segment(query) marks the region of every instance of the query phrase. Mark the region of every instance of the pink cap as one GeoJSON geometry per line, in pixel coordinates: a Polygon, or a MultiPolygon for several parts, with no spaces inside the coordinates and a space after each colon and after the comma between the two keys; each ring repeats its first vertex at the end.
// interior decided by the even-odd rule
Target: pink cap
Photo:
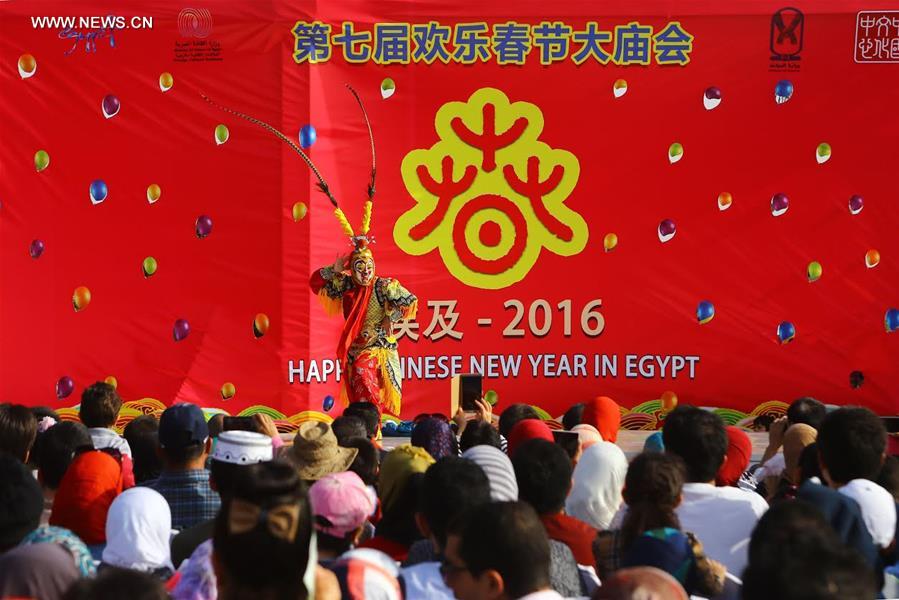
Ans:
{"type": "Polygon", "coordinates": [[[346,471],[327,475],[315,482],[309,491],[313,514],[316,518],[316,530],[334,537],[342,538],[362,525],[375,509],[374,497],[356,473],[346,471]]]}

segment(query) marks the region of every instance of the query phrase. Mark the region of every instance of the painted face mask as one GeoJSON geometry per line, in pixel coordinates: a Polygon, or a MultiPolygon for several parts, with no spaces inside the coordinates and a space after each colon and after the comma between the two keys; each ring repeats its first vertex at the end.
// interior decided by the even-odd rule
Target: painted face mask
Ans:
{"type": "Polygon", "coordinates": [[[368,286],[373,282],[375,275],[375,265],[371,251],[367,248],[361,248],[353,253],[351,259],[352,278],[357,285],[364,286],[368,286]]]}

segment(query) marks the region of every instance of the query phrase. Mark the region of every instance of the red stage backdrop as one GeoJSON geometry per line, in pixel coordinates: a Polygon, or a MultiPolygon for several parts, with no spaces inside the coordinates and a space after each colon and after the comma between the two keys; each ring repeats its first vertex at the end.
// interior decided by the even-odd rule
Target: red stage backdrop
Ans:
{"type": "Polygon", "coordinates": [[[405,373],[403,417],[447,408],[451,373],[481,370],[502,404],[528,401],[555,415],[591,395],[610,395],[626,407],[625,425],[650,428],[675,401],[717,408],[731,422],[782,406],[800,394],[895,414],[899,392],[899,254],[896,141],[899,137],[899,14],[886,2],[805,3],[737,2],[715,7],[703,2],[396,2],[183,2],[5,2],[0,9],[0,400],[72,409],[88,384],[113,376],[128,406],[122,418],[182,400],[234,414],[268,409],[287,428],[305,418],[327,419],[342,409],[322,400],[338,393],[334,351],[342,321],[328,318],[308,287],[310,273],[351,248],[302,160],[270,133],[206,104],[200,94],[266,121],[305,145],[355,227],[360,222],[369,166],[369,145],[360,112],[345,83],[359,91],[371,119],[377,146],[378,177],[372,227],[378,274],[394,277],[420,297],[418,319],[397,329],[405,373]],[[849,384],[854,370],[865,377],[860,386],[849,384]]]}

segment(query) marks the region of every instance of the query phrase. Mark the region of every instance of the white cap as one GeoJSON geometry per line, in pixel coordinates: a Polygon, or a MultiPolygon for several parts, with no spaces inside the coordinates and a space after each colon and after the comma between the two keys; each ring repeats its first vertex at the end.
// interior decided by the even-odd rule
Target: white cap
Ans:
{"type": "Polygon", "coordinates": [[[875,545],[884,548],[888,547],[892,542],[895,535],[897,518],[895,501],[893,497],[886,489],[871,481],[864,479],[856,479],[839,488],[839,492],[853,499],[859,504],[863,519],[875,545]]]}
{"type": "Polygon", "coordinates": [[[262,462],[271,461],[273,457],[273,448],[271,438],[260,433],[238,430],[224,431],[217,437],[211,459],[231,464],[246,465],[262,462]]]}

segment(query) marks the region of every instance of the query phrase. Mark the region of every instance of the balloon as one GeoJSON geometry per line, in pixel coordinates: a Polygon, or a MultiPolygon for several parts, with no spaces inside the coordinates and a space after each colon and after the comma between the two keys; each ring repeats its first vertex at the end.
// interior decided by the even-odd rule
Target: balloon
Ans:
{"type": "Polygon", "coordinates": [[[93,205],[96,205],[104,202],[108,195],[108,189],[106,183],[102,180],[95,180],[91,182],[89,190],[90,198],[93,205]]]}
{"type": "Polygon", "coordinates": [[[91,301],[91,294],[89,288],[82,286],[75,288],[72,299],[74,310],[78,312],[86,308],[91,301]]]}
{"type": "Polygon", "coordinates": [[[104,379],[105,383],[111,386],[115,389],[117,389],[118,383],[117,378],[113,376],[109,376],[104,379]]]}
{"type": "Polygon", "coordinates": [[[197,238],[202,239],[211,234],[213,223],[211,218],[206,215],[200,215],[195,222],[195,231],[197,238]]]}
{"type": "Polygon", "coordinates": [[[292,208],[292,213],[294,221],[297,222],[303,219],[306,215],[308,210],[306,204],[303,202],[296,202],[292,208]]]}
{"type": "Polygon", "coordinates": [[[221,396],[223,400],[227,400],[231,398],[235,395],[236,391],[234,384],[230,382],[227,382],[222,385],[221,390],[221,396]]]}
{"type": "Polygon", "coordinates": [[[673,238],[676,232],[676,225],[671,219],[664,219],[658,226],[658,237],[663,244],[673,238]]]}
{"type": "Polygon", "coordinates": [[[396,89],[395,82],[390,78],[385,78],[382,82],[380,87],[381,91],[382,99],[388,99],[395,93],[396,89]]]}
{"type": "Polygon", "coordinates": [[[792,96],[794,91],[794,87],[791,81],[787,80],[780,80],[775,87],[775,100],[777,104],[782,104],[788,101],[792,96]]]}
{"type": "Polygon", "coordinates": [[[31,258],[36,259],[40,258],[45,248],[43,241],[37,239],[32,241],[30,245],[29,252],[31,258]]]}
{"type": "Polygon", "coordinates": [[[173,77],[171,73],[167,72],[163,72],[159,78],[159,86],[162,92],[166,92],[173,87],[173,77]]]}
{"type": "Polygon", "coordinates": [[[807,269],[807,276],[809,282],[814,282],[818,280],[821,276],[823,271],[822,267],[820,263],[816,261],[809,262],[807,269]]]}
{"type": "Polygon", "coordinates": [[[227,142],[230,136],[229,128],[224,124],[220,124],[216,126],[214,133],[215,140],[217,145],[221,145],[227,142]]]}
{"type": "Polygon", "coordinates": [[[795,326],[790,322],[784,321],[779,324],[777,330],[777,339],[782,344],[786,344],[794,339],[796,334],[795,326]]]}
{"type": "Polygon", "coordinates": [[[253,324],[253,330],[254,336],[258,339],[265,335],[269,328],[270,323],[267,315],[263,313],[256,314],[253,324]]]}
{"type": "Polygon", "coordinates": [[[613,85],[613,93],[615,98],[619,98],[626,94],[628,88],[627,83],[624,79],[617,79],[613,85]]]}
{"type": "Polygon", "coordinates": [[[605,252],[610,252],[617,247],[618,241],[618,236],[614,233],[609,233],[605,235],[603,240],[603,244],[605,252]]]}
{"type": "Polygon", "coordinates": [[[852,215],[856,215],[860,213],[864,206],[864,201],[862,196],[858,195],[854,195],[850,197],[848,207],[849,205],[849,210],[852,215]]]}
{"type": "Polygon", "coordinates": [[[660,400],[661,400],[662,412],[666,414],[670,412],[675,409],[678,403],[678,399],[676,394],[672,391],[666,391],[662,393],[660,400]]]}
{"type": "Polygon", "coordinates": [[[101,105],[102,111],[105,117],[108,119],[117,115],[120,109],[120,102],[118,98],[112,94],[108,94],[103,99],[101,105]]]}
{"type": "Polygon", "coordinates": [[[880,260],[880,254],[876,249],[871,249],[866,253],[865,258],[865,263],[868,268],[874,268],[879,264],[880,260]]]}
{"type": "Polygon", "coordinates": [[[850,383],[850,387],[853,389],[857,389],[861,387],[864,381],[864,375],[862,371],[855,370],[850,373],[849,377],[850,383]]]}
{"type": "Polygon", "coordinates": [[[312,125],[308,124],[302,127],[299,134],[299,140],[301,148],[307,149],[314,144],[317,138],[317,133],[315,128],[312,125]]]}
{"type": "Polygon", "coordinates": [[[50,160],[49,154],[45,150],[40,150],[35,153],[34,158],[34,163],[36,171],[40,172],[44,170],[49,166],[50,160]]]}
{"type": "Polygon", "coordinates": [[[151,256],[147,256],[144,260],[142,264],[142,271],[145,278],[148,278],[154,275],[157,270],[158,266],[156,259],[151,256]]]}
{"type": "Polygon", "coordinates": [[[699,303],[696,313],[698,322],[701,324],[705,324],[711,321],[715,315],[715,309],[713,304],[709,301],[704,300],[699,303]]]}
{"type": "Polygon", "coordinates": [[[885,329],[889,334],[899,329],[899,309],[891,308],[886,311],[884,320],[885,324],[885,329]]]}
{"type": "Polygon", "coordinates": [[[149,204],[154,204],[160,198],[161,194],[161,189],[159,185],[155,184],[151,184],[147,189],[147,199],[149,204]]]}
{"type": "Polygon", "coordinates": [[[726,210],[731,207],[733,199],[731,193],[727,192],[723,192],[719,194],[717,201],[720,212],[726,210]]]}
{"type": "Polygon", "coordinates": [[[183,319],[178,319],[175,323],[173,329],[173,337],[176,342],[180,341],[184,339],[189,335],[190,331],[190,326],[187,320],[183,319]]]}
{"type": "Polygon", "coordinates": [[[383,427],[383,431],[384,435],[391,436],[396,435],[397,431],[397,422],[389,420],[384,423],[383,427]]]}
{"type": "Polygon", "coordinates": [[[335,403],[335,398],[331,395],[326,395],[323,400],[322,407],[325,412],[330,411],[333,407],[335,403]]]}
{"type": "Polygon", "coordinates": [[[72,378],[68,376],[63,376],[56,382],[56,395],[58,399],[63,399],[69,396],[74,390],[74,382],[72,378]]]}
{"type": "Polygon", "coordinates": [[[818,164],[822,164],[828,161],[831,157],[832,152],[829,143],[820,143],[816,150],[816,160],[818,164]]]}
{"type": "Polygon", "coordinates": [[[776,217],[784,214],[789,209],[789,199],[784,193],[778,193],[773,195],[771,201],[771,214],[776,217]]]}
{"type": "Polygon", "coordinates": [[[706,110],[712,110],[718,106],[722,99],[722,94],[720,89],[716,87],[710,87],[705,90],[703,97],[703,105],[706,110]]]}
{"type": "Polygon", "coordinates": [[[29,78],[35,74],[37,65],[36,64],[36,60],[31,54],[22,54],[18,60],[18,71],[20,76],[23,80],[29,78]]]}
{"type": "Polygon", "coordinates": [[[682,144],[675,142],[670,145],[668,152],[668,156],[670,164],[673,164],[681,160],[682,156],[683,158],[684,150],[682,144]]]}
{"type": "Polygon", "coordinates": [[[494,390],[489,390],[484,394],[484,399],[489,405],[494,406],[498,403],[498,393],[494,390]]]}

